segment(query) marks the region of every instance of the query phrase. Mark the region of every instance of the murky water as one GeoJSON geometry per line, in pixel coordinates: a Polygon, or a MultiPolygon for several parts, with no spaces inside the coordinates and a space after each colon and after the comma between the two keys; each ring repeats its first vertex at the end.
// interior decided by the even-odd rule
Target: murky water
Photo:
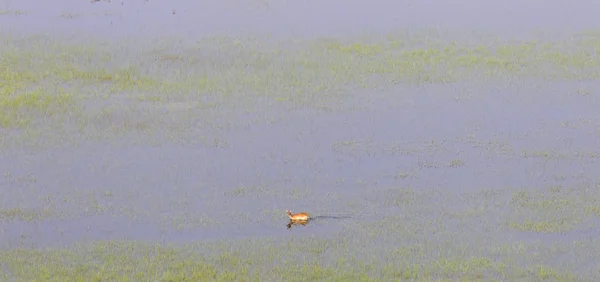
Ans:
{"type": "MultiPolygon", "coordinates": [[[[52,207],[55,213],[79,218],[44,223],[53,233],[68,230],[69,236],[40,236],[49,242],[70,242],[88,234],[106,234],[107,238],[153,239],[193,241],[203,238],[274,235],[285,235],[285,209],[313,211],[324,219],[306,229],[315,234],[327,234],[339,229],[347,220],[371,220],[384,217],[391,208],[367,201],[384,188],[405,186],[417,190],[435,188],[451,194],[483,189],[535,187],[597,181],[597,156],[585,154],[596,154],[600,132],[596,129],[597,103],[595,96],[565,98],[555,87],[509,87],[497,93],[491,91],[470,100],[458,101],[441,93],[439,87],[424,87],[380,95],[373,94],[371,105],[366,109],[345,113],[295,114],[287,121],[228,132],[224,138],[229,145],[225,148],[184,145],[167,145],[147,146],[120,144],[89,144],[74,148],[52,149],[4,154],[0,163],[5,190],[3,208],[26,207],[36,210],[52,207]],[[553,158],[523,157],[524,152],[547,151],[566,155],[553,158]],[[184,229],[173,231],[161,224],[161,219],[184,229]],[[338,220],[332,217],[352,215],[350,219],[338,220]],[[356,203],[362,208],[355,212],[356,203]]],[[[12,230],[15,226],[38,229],[34,233],[45,233],[36,223],[29,223],[7,223],[5,229],[12,230]]]]}
{"type": "Polygon", "coordinates": [[[353,35],[364,33],[384,33],[401,29],[413,29],[432,28],[487,31],[513,36],[523,35],[533,31],[549,32],[557,34],[573,31],[600,28],[594,13],[600,6],[596,1],[580,1],[576,6],[564,1],[548,1],[538,0],[525,3],[517,1],[487,1],[465,0],[449,2],[435,1],[332,1],[280,1],[258,0],[236,1],[204,1],[200,2],[181,0],[167,2],[146,0],[126,1],[101,1],[93,3],[87,1],[65,0],[42,5],[37,1],[20,1],[2,0],[0,8],[9,11],[23,11],[20,16],[0,18],[1,26],[5,29],[29,33],[60,32],[101,36],[108,38],[119,38],[123,36],[180,37],[198,37],[227,34],[234,35],[263,35],[303,37],[353,35]]]}
{"type": "MultiPolygon", "coordinates": [[[[487,83],[474,81],[416,86],[401,85],[384,91],[361,89],[349,94],[342,108],[329,111],[266,107],[259,113],[230,115],[227,122],[237,125],[219,130],[220,145],[208,146],[193,142],[160,142],[155,145],[129,140],[97,141],[47,148],[11,148],[0,155],[0,248],[64,246],[76,243],[110,240],[133,240],[168,243],[297,236],[325,238],[340,236],[366,244],[355,251],[360,255],[372,250],[384,253],[391,246],[428,242],[434,247],[452,237],[462,244],[530,242],[544,246],[590,240],[600,234],[598,215],[588,215],[565,231],[549,232],[524,231],[511,225],[529,212],[509,207],[537,199],[522,191],[551,191],[575,203],[596,204],[583,199],[597,194],[600,140],[599,85],[598,81],[566,80],[552,83],[544,80],[514,78],[487,83]],[[314,219],[306,225],[289,226],[285,210],[310,213],[314,219]],[[269,122],[247,122],[256,116],[268,116],[269,122]]],[[[540,31],[550,36],[600,28],[594,13],[600,9],[600,2],[585,1],[572,5],[564,1],[451,1],[263,1],[205,1],[195,5],[188,1],[61,1],[41,5],[36,1],[1,1],[0,8],[12,13],[0,16],[1,31],[15,35],[70,34],[75,40],[82,35],[106,39],[169,37],[199,38],[214,35],[269,35],[286,38],[347,37],[363,34],[385,34],[399,30],[430,28],[491,32],[506,37],[524,37],[540,31]]],[[[550,264],[573,266],[583,247],[539,261],[550,264]]],[[[187,140],[202,139],[203,134],[184,124],[187,140]]],[[[592,265],[584,264],[571,271],[592,274],[592,265]]],[[[560,212],[570,213],[566,203],[560,212]]]]}

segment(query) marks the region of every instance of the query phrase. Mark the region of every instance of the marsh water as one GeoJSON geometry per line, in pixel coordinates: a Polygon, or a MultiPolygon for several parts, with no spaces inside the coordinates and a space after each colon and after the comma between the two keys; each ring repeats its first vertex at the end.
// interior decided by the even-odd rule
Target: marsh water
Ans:
{"type": "MultiPolygon", "coordinates": [[[[99,50],[83,52],[90,59],[110,54],[102,70],[135,65],[134,75],[173,78],[189,75],[183,83],[193,83],[206,73],[233,65],[240,68],[226,73],[229,78],[198,90],[134,80],[135,86],[110,90],[106,81],[64,82],[79,107],[62,114],[68,118],[37,116],[29,125],[0,128],[3,138],[0,159],[0,250],[62,248],[108,241],[176,245],[224,243],[229,245],[205,256],[242,250],[240,256],[251,257],[260,248],[306,239],[312,251],[291,256],[288,260],[344,268],[334,262],[348,256],[368,264],[384,263],[391,276],[376,274],[372,279],[521,279],[592,280],[600,276],[597,260],[600,230],[600,186],[598,175],[600,152],[600,58],[599,20],[593,15],[600,7],[594,0],[571,5],[563,1],[451,1],[226,1],[137,1],[54,1],[52,5],[29,1],[0,1],[0,31],[12,49],[37,44],[99,45],[99,50]],[[469,69],[463,60],[415,55],[426,67],[403,70],[392,68],[399,78],[392,82],[372,76],[378,69],[361,60],[370,54],[348,57],[304,47],[311,42],[334,41],[351,44],[348,50],[360,53],[381,41],[396,40],[408,49],[423,48],[425,54],[461,42],[483,46],[517,44],[506,57],[493,57],[458,76],[453,71],[441,75],[431,68],[447,68],[452,62],[469,69]],[[321,62],[336,71],[342,69],[335,60],[356,60],[333,78],[316,73],[318,62],[294,53],[307,48],[332,60],[321,62]],[[247,53],[222,48],[242,45],[259,54],[255,66],[234,63],[247,53]],[[285,209],[308,213],[314,218],[305,225],[289,226],[285,209]],[[523,42],[558,42],[556,48],[522,55],[523,42]],[[264,76],[247,76],[261,68],[274,68],[270,60],[283,69],[264,76]],[[176,60],[155,62],[156,54],[176,60]],[[260,53],[274,44],[283,50],[260,53]],[[199,40],[221,37],[215,45],[199,40]],[[415,271],[411,266],[432,263],[415,271]]],[[[75,64],[87,68],[95,61],[73,55],[75,64]]],[[[6,278],[21,280],[5,258],[6,278]]],[[[269,270],[269,262],[253,267],[269,270]]],[[[51,47],[58,52],[73,47],[51,47]]],[[[277,275],[259,278],[277,281],[277,275]]]]}

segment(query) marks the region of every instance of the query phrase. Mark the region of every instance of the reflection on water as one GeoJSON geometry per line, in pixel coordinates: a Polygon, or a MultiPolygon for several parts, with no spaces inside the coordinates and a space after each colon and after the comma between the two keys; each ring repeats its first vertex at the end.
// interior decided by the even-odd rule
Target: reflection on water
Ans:
{"type": "Polygon", "coordinates": [[[292,220],[290,219],[289,223],[286,225],[287,229],[291,229],[293,225],[294,226],[305,226],[307,225],[309,221],[319,220],[328,219],[348,219],[352,217],[348,216],[315,216],[317,217],[312,217],[308,220],[292,220]]]}
{"type": "Polygon", "coordinates": [[[290,220],[288,224],[286,225],[288,230],[292,228],[292,226],[306,226],[308,223],[308,221],[306,221],[290,220]]]}

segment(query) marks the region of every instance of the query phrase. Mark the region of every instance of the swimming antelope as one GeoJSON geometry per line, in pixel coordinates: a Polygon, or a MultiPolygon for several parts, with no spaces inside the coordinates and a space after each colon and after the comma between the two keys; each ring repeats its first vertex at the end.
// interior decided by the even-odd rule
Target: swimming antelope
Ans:
{"type": "Polygon", "coordinates": [[[291,221],[308,221],[310,218],[308,214],[307,213],[303,213],[291,214],[293,213],[289,210],[286,210],[286,212],[288,215],[291,221]]]}

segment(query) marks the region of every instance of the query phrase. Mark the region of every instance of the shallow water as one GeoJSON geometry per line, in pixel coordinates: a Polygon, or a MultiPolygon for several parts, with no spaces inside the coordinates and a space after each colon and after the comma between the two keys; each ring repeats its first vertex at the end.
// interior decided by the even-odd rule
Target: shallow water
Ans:
{"type": "MultiPolygon", "coordinates": [[[[227,148],[218,148],[171,144],[154,146],[94,144],[82,145],[76,148],[52,149],[3,155],[0,168],[4,173],[4,208],[25,207],[34,210],[52,209],[54,214],[66,217],[63,221],[49,220],[46,224],[56,230],[69,230],[69,235],[48,241],[67,243],[87,238],[87,234],[107,234],[108,238],[183,240],[285,235],[285,209],[313,211],[314,215],[323,218],[302,232],[325,235],[340,229],[349,220],[338,220],[332,217],[352,215],[351,221],[382,219],[395,208],[380,205],[382,189],[409,187],[414,190],[432,189],[455,195],[485,189],[513,189],[597,182],[597,107],[595,96],[564,98],[551,88],[534,89],[506,88],[498,94],[490,92],[467,101],[457,101],[440,93],[438,87],[427,87],[402,93],[374,94],[372,104],[361,110],[343,113],[293,114],[285,121],[226,132],[227,148]],[[524,157],[539,151],[557,155],[524,157]],[[394,105],[394,100],[419,101],[394,105]],[[178,225],[183,231],[164,231],[178,225]],[[575,124],[574,128],[565,127],[564,123],[575,124]],[[355,205],[361,207],[356,214],[355,205]]],[[[29,231],[39,223],[15,223],[29,231]]],[[[460,208],[461,203],[447,202],[445,208],[460,208]]],[[[34,232],[44,234],[45,227],[34,232]]],[[[5,229],[13,230],[13,225],[9,224],[5,229]]]]}
{"type": "Polygon", "coordinates": [[[260,35],[268,34],[278,37],[348,36],[364,33],[385,33],[398,30],[423,29],[442,29],[483,31],[512,36],[522,36],[532,32],[549,32],[555,35],[578,31],[600,28],[600,23],[596,20],[595,12],[600,6],[596,1],[580,1],[576,6],[560,0],[546,1],[540,0],[524,2],[518,1],[485,1],[465,0],[449,2],[433,1],[392,1],[388,0],[374,1],[279,1],[259,0],[237,1],[201,1],[178,0],[166,2],[149,0],[123,1],[103,1],[92,3],[86,1],[68,0],[56,1],[51,4],[43,4],[32,0],[20,1],[2,0],[0,8],[6,11],[21,11],[27,14],[0,17],[0,23],[5,29],[17,32],[36,33],[54,32],[100,36],[108,39],[135,36],[166,37],[200,37],[225,34],[237,36],[260,35]]]}
{"type": "MultiPolygon", "coordinates": [[[[402,251],[420,249],[413,262],[467,254],[532,265],[548,265],[590,278],[598,276],[593,264],[580,261],[593,258],[600,227],[597,208],[600,126],[599,101],[600,85],[595,79],[541,79],[514,76],[487,81],[465,81],[416,85],[400,83],[384,90],[349,88],[336,107],[295,107],[284,103],[260,105],[255,112],[242,102],[224,107],[221,115],[186,113],[184,100],[177,108],[152,104],[179,125],[181,136],[166,138],[138,132],[111,140],[84,140],[38,148],[7,146],[0,156],[0,249],[66,247],[80,243],[120,240],[174,244],[219,241],[235,246],[245,239],[289,240],[303,238],[350,242],[352,255],[394,261],[402,251]],[[305,226],[289,226],[285,210],[309,213],[313,219],[305,226]]],[[[479,31],[511,38],[526,38],[537,33],[559,37],[600,27],[594,13],[600,5],[592,0],[568,6],[564,1],[503,2],[457,1],[446,3],[427,1],[244,1],[206,1],[192,6],[191,1],[146,1],[120,2],[59,1],[45,7],[34,1],[2,1],[0,8],[10,12],[0,15],[1,31],[15,35],[70,35],[70,43],[90,37],[108,40],[182,37],[192,41],[208,36],[270,36],[301,41],[321,36],[352,38],[363,33],[382,37],[389,33],[428,29],[479,31]]],[[[139,102],[123,93],[120,100],[91,101],[88,110],[115,104],[123,107],[139,102]]],[[[323,250],[323,261],[346,256],[347,246],[323,250]]],[[[146,118],[124,110],[121,118],[136,121],[146,118]]],[[[127,53],[138,47],[128,46],[127,53]]]]}

